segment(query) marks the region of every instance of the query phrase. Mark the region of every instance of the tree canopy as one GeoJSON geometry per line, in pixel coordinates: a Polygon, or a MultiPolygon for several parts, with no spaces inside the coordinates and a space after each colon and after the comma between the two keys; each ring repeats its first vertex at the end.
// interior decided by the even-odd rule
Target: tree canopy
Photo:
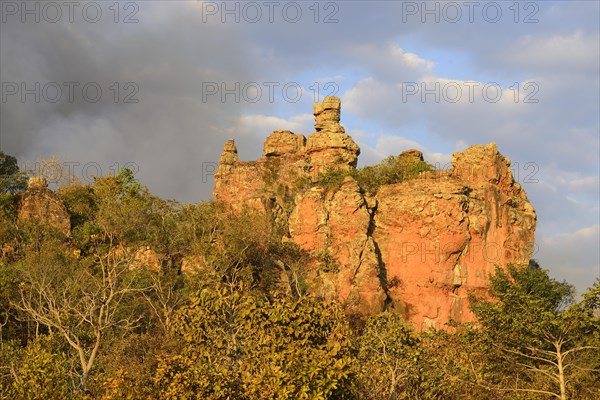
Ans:
{"type": "MultiPolygon", "coordinates": [[[[577,299],[571,285],[551,278],[540,266],[497,268],[488,295],[469,299],[478,322],[467,324],[453,323],[437,331],[417,332],[392,309],[357,321],[355,315],[346,315],[342,305],[310,290],[315,259],[281,236],[281,227],[265,215],[248,210],[230,211],[215,201],[184,205],[155,197],[129,170],[96,179],[90,186],[72,182],[57,191],[71,218],[71,236],[38,221],[18,225],[15,204],[23,185],[15,159],[2,155],[2,199],[6,200],[0,214],[0,398],[31,399],[366,399],[595,399],[600,398],[600,281],[577,299]]],[[[411,158],[410,174],[395,157],[372,169],[357,171],[357,179],[366,190],[376,191],[380,184],[402,181],[430,168],[411,158]]],[[[349,172],[332,171],[328,177],[335,183],[349,172]]]]}

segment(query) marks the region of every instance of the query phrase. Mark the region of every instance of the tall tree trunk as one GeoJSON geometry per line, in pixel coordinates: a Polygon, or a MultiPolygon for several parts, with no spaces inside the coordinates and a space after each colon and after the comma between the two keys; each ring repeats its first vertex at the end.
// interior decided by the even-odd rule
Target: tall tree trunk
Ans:
{"type": "Polygon", "coordinates": [[[561,400],[567,400],[566,387],[565,382],[564,369],[563,360],[562,347],[562,343],[563,342],[559,341],[554,343],[556,349],[557,359],[558,373],[558,377],[560,389],[560,396],[561,400]]]}

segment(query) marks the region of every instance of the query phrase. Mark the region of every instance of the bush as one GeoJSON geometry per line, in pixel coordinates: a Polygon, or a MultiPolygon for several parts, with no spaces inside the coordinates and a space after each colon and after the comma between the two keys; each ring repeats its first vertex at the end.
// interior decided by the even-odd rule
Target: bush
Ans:
{"type": "Polygon", "coordinates": [[[419,385],[419,368],[420,354],[419,341],[399,315],[387,312],[368,318],[363,334],[358,340],[358,353],[357,357],[358,377],[362,398],[366,400],[416,398],[419,385]]]}
{"type": "Polygon", "coordinates": [[[12,372],[0,378],[0,397],[16,399],[71,399],[78,398],[72,388],[67,359],[64,354],[57,354],[52,351],[51,346],[52,338],[41,336],[25,348],[14,347],[4,344],[0,351],[0,366],[4,366],[3,370],[9,370],[12,372]]]}
{"type": "Polygon", "coordinates": [[[417,178],[421,172],[434,171],[434,166],[413,156],[401,155],[397,156],[390,156],[386,158],[379,164],[372,166],[367,166],[360,169],[347,169],[335,168],[327,170],[319,175],[313,185],[321,187],[329,191],[335,191],[339,189],[342,183],[347,176],[352,176],[358,183],[361,188],[375,195],[380,187],[384,185],[394,184],[417,178]]]}
{"type": "Polygon", "coordinates": [[[421,172],[433,171],[434,167],[430,164],[415,157],[399,155],[400,156],[390,156],[386,158],[378,165],[365,167],[356,171],[356,179],[361,187],[375,195],[382,185],[394,184],[417,178],[421,172]]]}
{"type": "Polygon", "coordinates": [[[206,289],[191,298],[190,305],[180,310],[174,324],[174,331],[187,343],[181,353],[160,360],[155,379],[160,398],[170,399],[181,398],[223,399],[333,399],[348,398],[351,391],[351,366],[349,330],[339,306],[309,297],[303,297],[297,300],[281,297],[270,300],[244,294],[238,291],[223,287],[215,289],[206,289]]]}
{"type": "Polygon", "coordinates": [[[335,169],[330,169],[318,175],[317,179],[314,183],[315,186],[323,188],[328,191],[336,191],[340,188],[342,183],[347,176],[351,176],[355,175],[355,171],[345,169],[333,168],[335,169]]]}

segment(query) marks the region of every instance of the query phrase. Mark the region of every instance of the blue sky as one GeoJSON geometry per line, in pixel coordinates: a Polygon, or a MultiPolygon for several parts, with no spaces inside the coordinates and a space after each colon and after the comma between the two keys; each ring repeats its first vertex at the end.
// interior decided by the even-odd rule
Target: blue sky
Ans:
{"type": "Polygon", "coordinates": [[[322,96],[328,83],[342,99],[342,124],[361,146],[361,166],[410,148],[422,149],[430,162],[447,164],[452,153],[477,143],[497,142],[501,152],[512,160],[516,174],[538,213],[536,258],[556,277],[576,284],[581,292],[600,274],[599,258],[600,46],[598,1],[530,1],[422,2],[402,1],[276,2],[271,23],[266,2],[216,2],[182,1],[121,2],[117,16],[112,2],[78,3],[71,21],[65,8],[60,17],[42,2],[28,1],[29,10],[39,8],[39,20],[20,9],[23,3],[2,1],[0,32],[0,79],[4,85],[0,107],[0,148],[30,163],[56,156],[73,166],[74,174],[85,175],[98,169],[108,174],[113,166],[134,163],[138,168],[137,177],[162,197],[194,202],[211,198],[212,176],[201,173],[218,160],[225,139],[235,138],[242,159],[255,159],[261,155],[263,141],[273,129],[288,129],[308,136],[312,131],[312,103],[317,81],[322,96]],[[32,95],[11,94],[15,87],[35,88],[36,81],[42,87],[49,82],[79,84],[73,100],[50,101],[51,92],[42,93],[38,103],[32,95]],[[235,88],[235,83],[250,90],[236,102],[234,96],[206,95],[207,83],[235,88]],[[102,89],[103,96],[96,102],[87,101],[80,89],[91,81],[102,89]],[[281,92],[281,87],[302,88],[302,95],[293,102],[281,92]],[[260,100],[252,102],[252,84],[262,89],[260,100]],[[272,101],[268,101],[268,82],[277,83],[272,101]],[[406,91],[413,88],[434,90],[427,96],[406,91]],[[91,23],[98,8],[103,16],[91,23]],[[137,103],[124,102],[128,93],[137,103]],[[263,15],[253,23],[256,9],[263,15]],[[503,95],[493,103],[495,90],[503,95]],[[463,94],[458,98],[453,91],[459,87],[463,94]],[[293,23],[298,8],[303,14],[293,23]]]}

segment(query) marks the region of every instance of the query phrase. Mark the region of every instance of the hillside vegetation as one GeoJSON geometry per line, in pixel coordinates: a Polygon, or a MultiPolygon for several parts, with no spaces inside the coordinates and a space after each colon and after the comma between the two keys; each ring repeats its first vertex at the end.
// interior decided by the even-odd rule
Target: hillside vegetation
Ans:
{"type": "MultiPolygon", "coordinates": [[[[550,278],[533,260],[527,268],[496,269],[489,297],[472,296],[471,306],[479,321],[471,324],[450,324],[441,330],[416,333],[394,309],[366,318],[345,314],[341,305],[310,292],[309,256],[290,241],[282,241],[278,226],[266,215],[243,210],[234,215],[213,201],[188,206],[155,197],[126,168],[116,176],[98,177],[93,185],[67,184],[56,192],[65,205],[70,219],[70,236],[40,220],[19,221],[17,206],[25,183],[14,159],[1,154],[0,210],[0,398],[13,399],[485,399],[600,399],[600,281],[575,302],[573,286],[550,278]]],[[[403,181],[431,168],[417,164],[409,175],[394,176],[399,160],[391,158],[379,166],[357,171],[357,179],[365,189],[375,193],[380,185],[403,181]]]]}

